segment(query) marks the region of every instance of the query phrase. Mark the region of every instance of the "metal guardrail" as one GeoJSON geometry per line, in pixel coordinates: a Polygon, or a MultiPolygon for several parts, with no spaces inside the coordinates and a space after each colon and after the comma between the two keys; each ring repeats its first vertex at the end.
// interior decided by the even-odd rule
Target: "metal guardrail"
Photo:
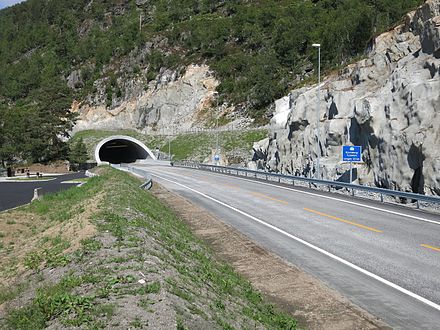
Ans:
{"type": "Polygon", "coordinates": [[[280,184],[283,179],[286,183],[290,183],[294,186],[296,182],[303,182],[308,184],[310,189],[313,186],[326,186],[329,192],[333,189],[337,189],[346,188],[351,191],[352,196],[354,196],[356,191],[362,191],[379,195],[382,203],[384,202],[384,196],[390,196],[405,199],[402,201],[410,200],[416,203],[417,208],[420,208],[420,202],[440,204],[440,197],[424,195],[387,189],[353,184],[343,182],[326,180],[320,180],[316,179],[282,174],[262,171],[257,171],[244,168],[228,167],[213,165],[203,164],[185,161],[174,161],[174,166],[186,167],[239,176],[254,177],[252,178],[268,181],[276,181],[280,184]]]}
{"type": "Polygon", "coordinates": [[[136,174],[140,176],[146,180],[144,183],[139,186],[142,189],[150,190],[152,188],[153,184],[152,176],[150,175],[148,171],[133,167],[127,164],[111,164],[111,166],[117,169],[118,169],[136,174]]]}

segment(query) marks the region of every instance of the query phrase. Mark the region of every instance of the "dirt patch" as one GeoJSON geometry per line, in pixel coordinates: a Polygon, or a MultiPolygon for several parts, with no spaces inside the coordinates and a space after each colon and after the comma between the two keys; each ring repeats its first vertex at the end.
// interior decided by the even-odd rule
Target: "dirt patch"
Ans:
{"type": "Polygon", "coordinates": [[[47,164],[43,164],[37,163],[30,165],[27,167],[19,167],[15,168],[16,175],[23,174],[25,174],[28,169],[30,173],[50,173],[59,174],[68,173],[69,171],[69,162],[65,161],[58,161],[51,163],[47,164]]]}
{"type": "Polygon", "coordinates": [[[7,286],[13,282],[18,274],[24,273],[26,269],[24,264],[26,256],[36,251],[44,249],[49,238],[59,237],[59,239],[69,242],[69,247],[62,253],[70,253],[78,249],[82,240],[93,236],[96,232],[96,228],[90,221],[92,214],[96,212],[102,197],[98,195],[92,200],[78,206],[78,212],[73,218],[68,221],[54,224],[49,222],[47,218],[27,211],[16,210],[0,213],[0,231],[2,248],[0,251],[0,263],[3,267],[0,271],[0,286],[7,286]]]}
{"type": "Polygon", "coordinates": [[[247,278],[273,302],[292,315],[296,317],[300,325],[310,329],[391,329],[387,325],[367,312],[351,303],[337,292],[329,288],[315,278],[260,247],[248,238],[198,206],[156,184],[152,192],[164,203],[174,210],[192,228],[196,235],[209,243],[219,257],[232,265],[241,274],[247,278]]]}

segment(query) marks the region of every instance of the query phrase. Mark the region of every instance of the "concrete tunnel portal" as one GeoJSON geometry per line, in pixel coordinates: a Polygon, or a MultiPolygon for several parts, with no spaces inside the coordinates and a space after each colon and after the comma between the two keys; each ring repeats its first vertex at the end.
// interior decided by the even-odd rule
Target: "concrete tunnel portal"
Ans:
{"type": "Polygon", "coordinates": [[[140,141],[134,138],[129,136],[118,135],[109,137],[101,141],[95,148],[95,159],[98,164],[107,162],[112,164],[129,163],[133,163],[139,160],[143,160],[149,158],[156,160],[155,156],[149,148],[140,141]]]}

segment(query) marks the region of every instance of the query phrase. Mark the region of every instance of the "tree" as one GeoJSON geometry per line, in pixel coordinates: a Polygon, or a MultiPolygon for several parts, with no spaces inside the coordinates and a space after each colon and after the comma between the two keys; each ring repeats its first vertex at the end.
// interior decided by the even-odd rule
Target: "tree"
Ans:
{"type": "Polygon", "coordinates": [[[82,138],[80,138],[73,144],[71,146],[69,153],[69,162],[77,164],[86,163],[88,158],[87,148],[82,138]]]}

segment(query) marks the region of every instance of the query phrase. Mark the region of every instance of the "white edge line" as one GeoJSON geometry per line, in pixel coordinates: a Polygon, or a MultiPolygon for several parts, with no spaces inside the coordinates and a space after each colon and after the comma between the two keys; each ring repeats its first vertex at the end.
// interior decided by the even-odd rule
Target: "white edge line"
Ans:
{"type": "Polygon", "coordinates": [[[333,259],[370,277],[407,295],[422,302],[435,309],[440,311],[440,305],[437,304],[404,288],[364,269],[348,261],[310,243],[283,230],[277,227],[255,217],[230,205],[189,187],[179,183],[154,174],[157,177],[161,179],[172,183],[182,187],[202,196],[216,203],[228,208],[261,224],[290,238],[319,252],[333,259]]]}
{"type": "MultiPolygon", "coordinates": [[[[337,201],[366,208],[384,212],[413,219],[430,223],[440,225],[440,222],[407,214],[389,210],[360,203],[345,200],[333,197],[322,195],[315,193],[305,191],[278,185],[260,181],[247,179],[236,175],[232,175],[231,177],[237,178],[237,179],[273,187],[296,192],[309,195],[337,201]]],[[[213,172],[208,172],[210,173],[217,174],[218,176],[222,175],[226,175],[213,172]]]]}

